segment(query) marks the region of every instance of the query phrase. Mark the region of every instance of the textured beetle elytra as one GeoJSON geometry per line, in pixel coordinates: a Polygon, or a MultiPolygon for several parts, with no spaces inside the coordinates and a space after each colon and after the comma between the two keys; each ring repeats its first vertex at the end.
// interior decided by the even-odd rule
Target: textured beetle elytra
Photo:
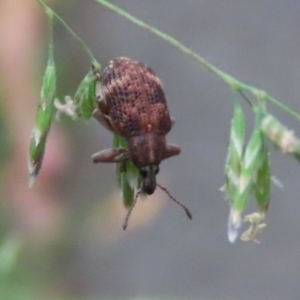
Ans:
{"type": "Polygon", "coordinates": [[[192,218],[191,214],[187,208],[181,203],[171,196],[169,192],[163,187],[156,183],[156,176],[159,171],[159,166],[162,160],[180,154],[180,147],[166,142],[166,135],[171,129],[173,122],[170,116],[161,82],[152,69],[139,62],[124,57],[120,57],[111,61],[108,67],[104,70],[103,74],[95,73],[96,83],[96,94],[98,106],[93,115],[102,125],[112,132],[124,137],[127,141],[129,149],[121,148],[106,149],[94,154],[92,158],[95,163],[104,162],[116,163],[131,160],[138,169],[142,177],[142,184],[141,188],[137,193],[131,208],[125,220],[124,229],[126,228],[128,219],[134,205],[140,193],[151,195],[153,194],[157,186],[163,189],[173,200],[184,208],[189,218],[192,218]]]}

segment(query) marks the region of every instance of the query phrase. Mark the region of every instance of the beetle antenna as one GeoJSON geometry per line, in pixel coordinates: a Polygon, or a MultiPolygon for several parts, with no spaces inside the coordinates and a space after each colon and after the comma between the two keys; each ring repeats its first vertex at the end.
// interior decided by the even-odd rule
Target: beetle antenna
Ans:
{"type": "Polygon", "coordinates": [[[188,218],[192,220],[192,215],[188,208],[182,203],[172,196],[168,190],[164,187],[157,183],[156,184],[157,186],[167,194],[170,198],[172,200],[177,204],[181,206],[185,211],[188,218]]]}
{"type": "Polygon", "coordinates": [[[137,200],[139,196],[141,193],[141,189],[139,189],[136,194],[134,199],[128,211],[123,224],[123,230],[127,230],[126,229],[128,225],[128,222],[133,209],[137,202],[137,200]]]}

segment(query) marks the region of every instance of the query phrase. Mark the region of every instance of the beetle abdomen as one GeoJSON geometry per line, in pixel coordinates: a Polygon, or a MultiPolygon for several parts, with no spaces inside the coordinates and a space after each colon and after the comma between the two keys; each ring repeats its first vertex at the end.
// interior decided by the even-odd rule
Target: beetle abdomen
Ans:
{"type": "MultiPolygon", "coordinates": [[[[170,130],[172,125],[165,97],[160,80],[150,68],[139,62],[126,58],[118,58],[111,61],[109,66],[105,70],[102,76],[103,94],[107,112],[105,112],[109,118],[112,125],[118,133],[128,138],[146,133],[155,133],[159,135],[166,135],[170,130]]],[[[100,111],[102,110],[99,104],[100,111]]]]}

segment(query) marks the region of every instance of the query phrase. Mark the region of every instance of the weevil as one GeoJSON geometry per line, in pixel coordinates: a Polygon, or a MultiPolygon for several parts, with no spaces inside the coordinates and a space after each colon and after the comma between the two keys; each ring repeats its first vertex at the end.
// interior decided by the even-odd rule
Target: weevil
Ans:
{"type": "Polygon", "coordinates": [[[181,150],[178,146],[167,143],[166,136],[171,129],[174,122],[170,115],[161,82],[152,69],[142,63],[133,60],[125,57],[121,57],[110,61],[109,66],[104,70],[103,75],[94,71],[96,83],[96,95],[98,108],[94,111],[93,116],[105,127],[110,131],[123,137],[127,140],[128,148],[114,148],[102,150],[91,157],[95,163],[120,163],[129,160],[137,167],[142,178],[141,188],[136,195],[131,208],[130,208],[123,227],[126,228],[129,216],[140,194],[145,194],[149,195],[153,194],[157,186],[158,186],[168,194],[172,200],[178,204],[185,210],[188,217],[192,218],[190,211],[181,203],[169,194],[167,190],[156,182],[156,175],[158,174],[161,161],[173,156],[179,155],[181,150]]]}

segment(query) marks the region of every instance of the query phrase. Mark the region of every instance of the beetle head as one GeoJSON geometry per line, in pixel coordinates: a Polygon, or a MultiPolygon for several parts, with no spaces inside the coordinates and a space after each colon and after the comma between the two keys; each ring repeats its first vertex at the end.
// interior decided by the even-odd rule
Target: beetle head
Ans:
{"type": "Polygon", "coordinates": [[[153,133],[145,133],[140,135],[131,137],[128,140],[129,156],[133,163],[140,169],[144,167],[148,168],[151,174],[151,168],[160,164],[164,154],[166,145],[166,140],[165,136],[160,135],[153,133]]]}

